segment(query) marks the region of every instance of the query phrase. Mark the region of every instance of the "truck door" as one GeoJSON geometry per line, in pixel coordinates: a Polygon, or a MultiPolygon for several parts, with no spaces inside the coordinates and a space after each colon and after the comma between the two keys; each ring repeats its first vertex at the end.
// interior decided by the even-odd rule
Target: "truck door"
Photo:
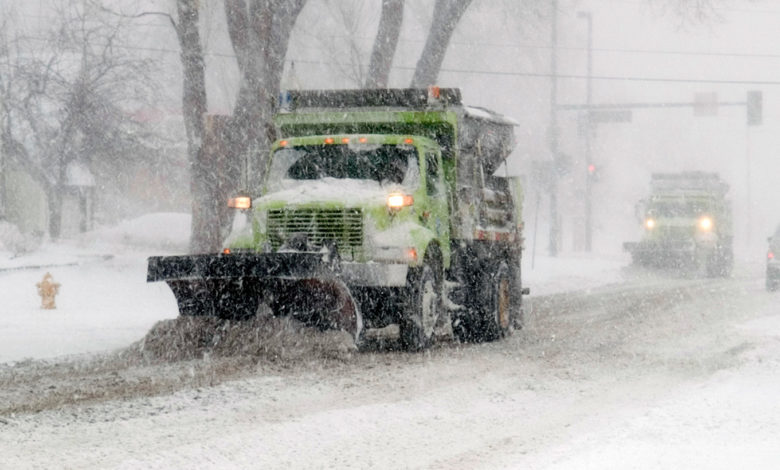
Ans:
{"type": "Polygon", "coordinates": [[[424,165],[426,192],[429,203],[422,214],[423,224],[435,233],[446,259],[449,253],[444,253],[445,250],[449,252],[449,231],[450,223],[449,219],[448,202],[444,180],[443,169],[440,152],[430,149],[426,149],[424,155],[424,165]]]}

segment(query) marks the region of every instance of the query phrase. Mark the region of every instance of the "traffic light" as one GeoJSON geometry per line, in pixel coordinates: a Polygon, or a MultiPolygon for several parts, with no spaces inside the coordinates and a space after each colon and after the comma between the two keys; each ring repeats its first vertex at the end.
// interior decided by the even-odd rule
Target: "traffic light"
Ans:
{"type": "Polygon", "coordinates": [[[599,176],[599,170],[597,166],[593,163],[589,163],[587,166],[587,175],[588,179],[593,181],[598,180],[599,176]]]}

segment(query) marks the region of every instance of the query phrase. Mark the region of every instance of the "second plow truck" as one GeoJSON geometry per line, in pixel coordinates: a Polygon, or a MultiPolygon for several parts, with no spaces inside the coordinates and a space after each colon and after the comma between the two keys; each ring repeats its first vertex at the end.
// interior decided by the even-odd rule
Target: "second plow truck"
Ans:
{"type": "Polygon", "coordinates": [[[640,242],[624,242],[624,248],[631,253],[634,264],[643,266],[673,268],[705,274],[709,277],[730,275],[733,263],[732,241],[733,237],[730,202],[725,198],[729,186],[717,176],[717,173],[698,172],[656,173],[651,176],[651,193],[649,199],[640,202],[637,208],[643,227],[644,234],[640,242]]]}
{"type": "Polygon", "coordinates": [[[247,223],[229,236],[222,253],[149,258],[148,281],[166,281],[176,296],[181,315],[211,315],[234,320],[254,316],[261,302],[269,306],[274,315],[290,315],[312,326],[348,330],[359,346],[366,331],[397,324],[401,347],[411,351],[430,347],[437,333],[450,329],[460,341],[488,341],[498,339],[520,324],[522,293],[520,263],[522,246],[521,191],[516,179],[495,174],[514,146],[514,121],[490,111],[462,105],[458,88],[301,91],[284,94],[283,107],[274,120],[281,138],[273,144],[262,187],[229,202],[241,212],[247,223]]]}

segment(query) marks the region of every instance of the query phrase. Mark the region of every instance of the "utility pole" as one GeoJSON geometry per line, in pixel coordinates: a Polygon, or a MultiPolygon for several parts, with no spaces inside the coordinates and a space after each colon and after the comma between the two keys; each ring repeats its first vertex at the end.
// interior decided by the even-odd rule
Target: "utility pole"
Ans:
{"type": "Polygon", "coordinates": [[[592,234],[593,230],[592,217],[592,176],[591,172],[592,158],[592,141],[593,125],[591,112],[592,98],[592,18],[591,12],[579,11],[576,17],[585,19],[587,23],[587,70],[586,93],[586,107],[584,123],[585,133],[584,137],[585,141],[585,196],[584,200],[585,208],[585,251],[589,252],[592,251],[592,234]]]}
{"type": "Polygon", "coordinates": [[[550,210],[549,255],[555,257],[558,253],[558,241],[560,234],[560,230],[558,218],[557,195],[558,177],[557,173],[559,137],[557,115],[557,34],[558,0],[551,0],[551,58],[550,69],[551,81],[550,104],[550,122],[549,143],[552,160],[548,174],[548,187],[550,199],[550,210]]]}

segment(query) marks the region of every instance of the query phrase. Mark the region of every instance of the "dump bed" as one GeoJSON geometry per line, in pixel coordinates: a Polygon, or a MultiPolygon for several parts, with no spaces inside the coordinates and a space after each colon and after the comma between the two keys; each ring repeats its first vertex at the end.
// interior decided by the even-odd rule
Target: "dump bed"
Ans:
{"type": "Polygon", "coordinates": [[[339,134],[385,134],[425,136],[437,141],[441,147],[445,159],[459,158],[459,154],[463,153],[480,161],[486,172],[491,175],[509,155],[514,145],[513,128],[517,122],[499,114],[485,109],[462,105],[460,89],[442,88],[435,91],[427,89],[308,90],[294,91],[283,93],[281,111],[275,119],[281,138],[295,136],[339,134]]]}

